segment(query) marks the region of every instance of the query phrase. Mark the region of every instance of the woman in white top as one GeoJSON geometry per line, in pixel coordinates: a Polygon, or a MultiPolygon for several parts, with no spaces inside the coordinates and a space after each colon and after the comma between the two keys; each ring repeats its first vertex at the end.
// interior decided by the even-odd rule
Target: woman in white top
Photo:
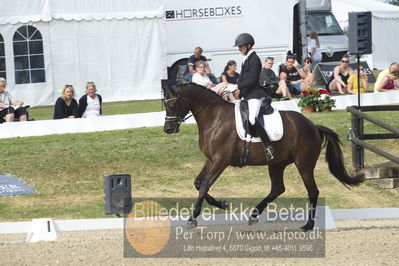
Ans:
{"type": "Polygon", "coordinates": [[[96,86],[94,82],[87,82],[86,87],[86,94],[82,96],[79,100],[79,108],[78,113],[79,117],[84,118],[89,117],[98,116],[102,115],[102,99],[101,95],[97,94],[96,93],[96,86]]]}
{"type": "Polygon", "coordinates": [[[310,41],[308,45],[308,51],[311,58],[312,56],[312,60],[313,62],[311,68],[313,70],[317,64],[321,62],[322,58],[322,55],[320,47],[320,43],[318,38],[318,34],[314,31],[313,30],[310,34],[310,41]]]}
{"type": "MultiPolygon", "coordinates": [[[[192,78],[192,82],[205,87],[214,91],[218,94],[221,95],[228,85],[228,83],[224,82],[222,82],[218,84],[213,84],[211,80],[209,78],[206,72],[206,65],[204,61],[197,61],[195,65],[196,67],[196,73],[194,74],[192,78]]],[[[229,95],[223,99],[231,101],[237,100],[233,94],[227,94],[229,95]]]]}

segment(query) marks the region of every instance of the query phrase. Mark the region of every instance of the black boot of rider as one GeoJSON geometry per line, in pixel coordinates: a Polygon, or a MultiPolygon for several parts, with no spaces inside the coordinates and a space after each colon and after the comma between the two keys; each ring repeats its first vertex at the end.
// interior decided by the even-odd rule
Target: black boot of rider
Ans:
{"type": "Polygon", "coordinates": [[[272,160],[274,158],[275,154],[275,149],[270,140],[268,136],[260,122],[256,119],[256,121],[254,127],[256,131],[260,137],[264,148],[267,160],[268,161],[272,160]]]}

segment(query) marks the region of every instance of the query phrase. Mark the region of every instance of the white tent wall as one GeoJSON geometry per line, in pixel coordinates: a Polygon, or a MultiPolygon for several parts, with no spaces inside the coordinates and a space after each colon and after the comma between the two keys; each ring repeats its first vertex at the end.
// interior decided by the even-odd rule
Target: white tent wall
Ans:
{"type": "Polygon", "coordinates": [[[372,11],[372,40],[374,49],[371,58],[371,63],[369,60],[369,65],[374,68],[381,69],[387,68],[392,61],[399,61],[399,54],[396,50],[397,43],[399,43],[399,36],[398,32],[399,26],[399,7],[372,0],[332,0],[332,11],[343,29],[347,29],[348,25],[348,12],[355,12],[372,11]]]}
{"type": "Polygon", "coordinates": [[[153,1],[145,0],[121,0],[117,1],[95,0],[34,0],[30,1],[16,0],[15,6],[11,1],[9,5],[0,4],[0,12],[7,11],[10,17],[0,18],[0,32],[4,37],[6,45],[6,54],[8,90],[16,97],[31,105],[51,105],[55,102],[65,84],[74,84],[77,98],[84,94],[85,85],[86,81],[93,81],[97,84],[98,93],[102,95],[104,101],[113,101],[139,99],[155,99],[161,97],[160,79],[166,77],[166,54],[164,13],[163,6],[153,1]],[[22,84],[16,85],[14,77],[13,49],[12,36],[21,25],[30,25],[39,29],[43,37],[43,45],[46,74],[46,82],[42,83],[22,84]],[[21,9],[15,10],[9,6],[21,9]]]}

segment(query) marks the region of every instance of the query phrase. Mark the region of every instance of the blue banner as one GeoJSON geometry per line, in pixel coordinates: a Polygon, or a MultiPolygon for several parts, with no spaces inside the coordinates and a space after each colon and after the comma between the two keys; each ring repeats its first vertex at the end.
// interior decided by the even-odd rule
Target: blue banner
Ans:
{"type": "Polygon", "coordinates": [[[9,175],[4,174],[0,174],[0,196],[10,196],[14,195],[31,194],[36,194],[39,193],[32,188],[23,183],[17,179],[9,175]]]}

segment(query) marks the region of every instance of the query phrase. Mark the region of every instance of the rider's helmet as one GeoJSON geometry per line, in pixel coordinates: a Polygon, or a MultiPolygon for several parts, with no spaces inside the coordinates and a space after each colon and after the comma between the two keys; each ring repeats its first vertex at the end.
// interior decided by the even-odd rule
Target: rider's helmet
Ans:
{"type": "Polygon", "coordinates": [[[255,43],[254,38],[248,33],[242,33],[238,35],[235,40],[235,45],[233,46],[239,46],[243,45],[248,44],[254,45],[255,43]]]}

